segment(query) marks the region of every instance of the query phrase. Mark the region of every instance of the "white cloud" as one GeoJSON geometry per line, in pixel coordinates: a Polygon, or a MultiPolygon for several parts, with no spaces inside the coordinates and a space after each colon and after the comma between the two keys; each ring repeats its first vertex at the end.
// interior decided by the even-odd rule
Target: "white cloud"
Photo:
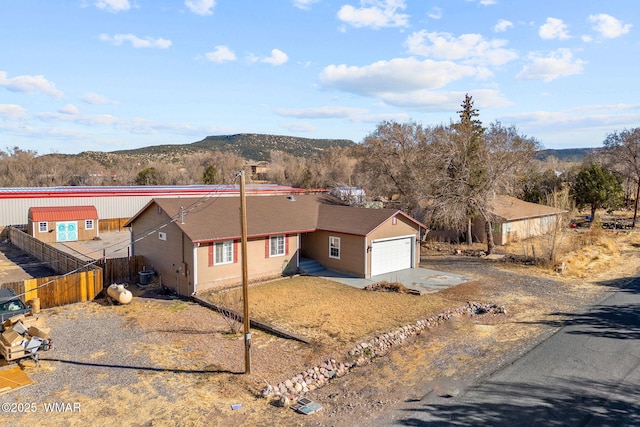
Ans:
{"type": "Polygon", "coordinates": [[[367,96],[377,96],[390,92],[407,92],[424,89],[430,89],[443,87],[449,83],[463,78],[477,75],[478,71],[475,67],[459,65],[448,61],[437,62],[429,59],[421,61],[411,57],[393,59],[389,61],[379,61],[363,67],[340,65],[331,65],[324,68],[320,75],[320,82],[327,87],[367,96]]]}
{"type": "Polygon", "coordinates": [[[432,19],[436,19],[437,20],[442,18],[443,14],[443,10],[439,7],[434,7],[428,12],[427,16],[432,19]]]}
{"type": "Polygon", "coordinates": [[[222,45],[217,45],[219,46],[215,46],[214,51],[205,53],[205,57],[210,61],[220,63],[234,61],[237,59],[235,53],[230,49],[226,46],[222,45]]]}
{"type": "Polygon", "coordinates": [[[630,24],[623,24],[623,22],[607,14],[600,14],[596,15],[590,15],[588,19],[593,24],[593,29],[599,33],[602,37],[609,38],[616,38],[621,36],[630,32],[632,25],[630,24]]]}
{"type": "Polygon", "coordinates": [[[357,8],[350,5],[345,5],[341,7],[337,14],[338,19],[354,27],[358,28],[369,27],[374,29],[378,29],[386,27],[408,27],[408,23],[409,15],[397,12],[406,8],[405,0],[360,0],[360,7],[357,8]]]}
{"type": "Polygon", "coordinates": [[[500,19],[494,27],[494,31],[497,32],[504,32],[508,30],[509,28],[513,28],[514,26],[512,22],[508,20],[502,19],[500,19]]]}
{"type": "Polygon", "coordinates": [[[273,49],[271,52],[271,56],[269,57],[264,58],[260,61],[276,66],[282,65],[288,61],[288,55],[282,51],[278,49],[273,49]]]}
{"type": "Polygon", "coordinates": [[[171,46],[172,42],[169,40],[161,38],[155,38],[147,37],[143,39],[133,34],[116,34],[112,36],[103,33],[99,37],[101,41],[105,41],[117,46],[121,45],[125,42],[130,42],[133,48],[156,48],[165,49],[171,46]]]}
{"type": "Polygon", "coordinates": [[[567,25],[560,19],[548,17],[545,24],[542,25],[539,29],[539,36],[544,39],[566,39],[570,38],[569,34],[567,30],[567,25]]]}
{"type": "Polygon", "coordinates": [[[283,123],[279,125],[288,131],[295,134],[300,133],[310,133],[316,131],[316,127],[311,124],[312,123],[306,122],[302,122],[298,121],[293,123],[283,123]]]}
{"type": "Polygon", "coordinates": [[[79,112],[78,108],[72,104],[67,104],[66,106],[62,107],[58,110],[59,113],[71,115],[77,115],[79,112]]]}
{"type": "Polygon", "coordinates": [[[198,15],[204,16],[208,16],[213,14],[213,10],[216,5],[216,0],[185,0],[185,6],[192,12],[198,15]]]}
{"type": "Polygon", "coordinates": [[[31,94],[34,93],[42,93],[57,98],[63,98],[63,93],[56,88],[54,83],[50,82],[43,75],[36,76],[24,75],[11,78],[7,78],[7,73],[0,71],[0,87],[4,87],[11,91],[31,94]]]}
{"type": "Polygon", "coordinates": [[[461,99],[467,94],[472,96],[477,105],[481,105],[483,109],[487,108],[506,107],[512,104],[497,91],[489,89],[482,89],[462,92],[454,91],[447,92],[445,91],[438,91],[422,90],[409,93],[393,93],[385,94],[383,99],[387,103],[398,107],[424,111],[439,112],[450,112],[459,109],[461,99]]]}
{"type": "Polygon", "coordinates": [[[312,4],[313,4],[319,1],[320,0],[293,0],[293,4],[296,8],[304,10],[309,10],[312,4]]]}
{"type": "Polygon", "coordinates": [[[518,58],[514,51],[504,48],[508,41],[499,39],[487,40],[480,34],[464,34],[456,38],[452,34],[441,32],[428,32],[423,30],[412,34],[407,39],[406,43],[410,53],[437,59],[452,60],[463,60],[469,63],[493,65],[501,65],[518,58]]]}
{"type": "Polygon", "coordinates": [[[4,117],[5,119],[14,120],[18,120],[23,119],[27,117],[27,113],[25,109],[19,105],[13,104],[0,104],[0,117],[4,117]]]}
{"type": "Polygon", "coordinates": [[[290,109],[282,108],[275,110],[279,115],[287,117],[318,119],[346,118],[367,113],[368,110],[362,108],[327,106],[311,108],[290,109]]]}
{"type": "Polygon", "coordinates": [[[477,1],[478,3],[479,4],[483,6],[489,6],[494,5],[497,3],[496,0],[466,0],[469,2],[473,2],[477,1]]]}
{"type": "Polygon", "coordinates": [[[87,92],[81,97],[82,101],[88,104],[97,105],[116,104],[118,102],[110,100],[110,99],[103,95],[91,92],[87,92]]]}
{"type": "Polygon", "coordinates": [[[129,10],[131,6],[128,0],[99,0],[94,4],[99,8],[105,10],[112,13],[117,13],[117,12],[129,10]]]}
{"type": "Polygon", "coordinates": [[[530,64],[525,66],[516,77],[521,80],[541,80],[548,82],[563,77],[580,74],[583,72],[583,67],[586,61],[574,58],[571,50],[562,48],[552,52],[547,56],[542,56],[539,54],[533,53],[529,55],[530,64]]]}

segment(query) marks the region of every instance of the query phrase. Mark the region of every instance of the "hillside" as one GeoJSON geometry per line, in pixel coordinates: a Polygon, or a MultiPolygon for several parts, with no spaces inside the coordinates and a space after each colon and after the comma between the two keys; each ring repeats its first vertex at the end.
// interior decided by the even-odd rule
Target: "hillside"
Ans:
{"type": "Polygon", "coordinates": [[[320,153],[331,147],[348,147],[356,144],[350,140],[320,139],[312,139],[288,136],[261,134],[237,134],[231,135],[209,136],[202,140],[189,144],[170,144],[144,147],[136,149],[107,152],[82,152],[79,156],[87,157],[104,165],[111,164],[119,158],[134,158],[138,157],[153,158],[157,161],[172,162],[178,161],[185,155],[201,152],[221,151],[234,153],[250,161],[268,160],[270,151],[281,151],[295,156],[308,158],[320,153]]]}
{"type": "Polygon", "coordinates": [[[587,155],[593,152],[600,150],[600,148],[574,148],[570,149],[547,149],[541,150],[537,153],[536,158],[540,160],[545,160],[549,157],[554,156],[560,161],[567,162],[574,162],[578,163],[582,162],[587,155]]]}

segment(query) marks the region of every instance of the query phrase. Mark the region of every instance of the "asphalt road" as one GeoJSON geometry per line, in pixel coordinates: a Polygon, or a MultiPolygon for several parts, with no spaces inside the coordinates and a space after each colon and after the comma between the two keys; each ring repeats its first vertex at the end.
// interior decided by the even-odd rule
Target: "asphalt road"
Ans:
{"type": "Polygon", "coordinates": [[[378,420],[374,425],[421,426],[608,426],[639,426],[640,420],[640,278],[635,278],[621,288],[613,288],[609,296],[585,312],[563,316],[566,320],[557,322],[558,331],[518,359],[476,382],[449,393],[431,389],[422,398],[404,402],[391,413],[378,420]]]}

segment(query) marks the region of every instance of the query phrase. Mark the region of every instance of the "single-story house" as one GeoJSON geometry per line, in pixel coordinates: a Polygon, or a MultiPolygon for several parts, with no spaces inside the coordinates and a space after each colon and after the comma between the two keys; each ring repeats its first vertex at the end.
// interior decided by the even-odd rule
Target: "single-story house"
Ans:
{"type": "MultiPolygon", "coordinates": [[[[310,258],[330,269],[359,277],[369,277],[387,272],[418,267],[420,258],[419,248],[421,231],[427,227],[400,211],[392,209],[370,209],[348,206],[333,196],[326,194],[297,194],[293,196],[250,196],[246,197],[247,224],[248,280],[255,281],[297,272],[302,258],[310,258]]],[[[228,287],[242,282],[240,197],[225,197],[203,199],[163,198],[153,199],[124,225],[131,228],[133,254],[143,257],[146,269],[155,271],[160,277],[161,283],[183,295],[189,295],[207,290],[228,287]]]]}
{"type": "MultiPolygon", "coordinates": [[[[503,245],[519,240],[542,235],[550,232],[561,214],[567,211],[548,206],[524,201],[511,196],[499,195],[490,202],[490,212],[493,216],[492,225],[494,244],[503,245]]],[[[456,241],[454,240],[466,241],[465,230],[460,232],[452,230],[437,230],[431,229],[428,236],[428,240],[456,241]]],[[[486,243],[485,223],[483,218],[477,218],[472,221],[472,233],[474,241],[486,243]]]]}
{"type": "MultiPolygon", "coordinates": [[[[561,215],[567,211],[548,206],[524,201],[511,196],[501,195],[495,197],[491,203],[491,212],[494,216],[493,225],[493,236],[495,245],[504,245],[515,241],[550,233],[561,215]]],[[[474,224],[475,230],[484,230],[484,222],[477,219],[474,224]]],[[[476,233],[482,242],[486,242],[486,233],[476,233]]]]}
{"type": "Polygon", "coordinates": [[[99,236],[98,223],[98,214],[95,206],[51,206],[47,207],[30,207],[28,211],[28,234],[46,243],[54,243],[59,242],[91,240],[99,236]]]}

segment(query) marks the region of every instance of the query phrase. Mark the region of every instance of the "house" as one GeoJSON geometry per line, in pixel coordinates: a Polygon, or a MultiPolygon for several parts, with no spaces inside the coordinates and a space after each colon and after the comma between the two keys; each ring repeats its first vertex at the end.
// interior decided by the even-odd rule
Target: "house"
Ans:
{"type": "MultiPolygon", "coordinates": [[[[557,223],[559,216],[567,211],[535,203],[526,202],[511,196],[502,195],[494,197],[489,206],[492,217],[492,225],[494,244],[503,245],[519,240],[542,235],[550,232],[557,223]]],[[[465,230],[460,232],[446,229],[436,230],[430,229],[428,240],[458,241],[466,241],[465,230]]],[[[472,222],[472,235],[474,241],[486,243],[485,223],[483,218],[475,218],[472,222]]]]}
{"type": "Polygon", "coordinates": [[[261,181],[265,181],[267,178],[267,174],[269,170],[269,163],[266,161],[258,161],[260,162],[250,164],[250,175],[252,180],[261,181]]]}
{"type": "Polygon", "coordinates": [[[51,243],[84,240],[90,240],[98,237],[99,233],[98,228],[98,216],[97,209],[93,206],[51,206],[47,207],[30,207],[28,211],[28,234],[46,243],[51,243]]]}
{"type": "Polygon", "coordinates": [[[333,187],[329,193],[339,198],[343,201],[347,202],[354,205],[363,205],[366,200],[366,194],[364,189],[357,187],[333,187]]]}
{"type": "MultiPolygon", "coordinates": [[[[255,281],[298,272],[301,258],[310,258],[330,269],[359,277],[369,277],[388,272],[419,266],[420,231],[425,226],[401,211],[390,209],[368,209],[344,205],[340,200],[327,194],[297,194],[293,195],[247,196],[247,248],[248,280],[255,281]]],[[[152,200],[124,225],[132,228],[132,245],[134,255],[142,256],[146,268],[155,271],[160,277],[161,283],[183,295],[189,295],[211,289],[218,289],[242,283],[240,197],[218,197],[205,199],[161,198],[152,200]]]]}
{"type": "MultiPolygon", "coordinates": [[[[501,195],[495,197],[491,203],[491,212],[494,217],[493,224],[493,236],[495,245],[504,245],[516,241],[549,233],[557,223],[560,215],[567,211],[548,206],[524,201],[511,196],[501,195]]],[[[484,221],[477,221],[473,224],[476,230],[484,230],[484,221]]],[[[486,242],[486,233],[476,232],[482,242],[486,242]]]]}

